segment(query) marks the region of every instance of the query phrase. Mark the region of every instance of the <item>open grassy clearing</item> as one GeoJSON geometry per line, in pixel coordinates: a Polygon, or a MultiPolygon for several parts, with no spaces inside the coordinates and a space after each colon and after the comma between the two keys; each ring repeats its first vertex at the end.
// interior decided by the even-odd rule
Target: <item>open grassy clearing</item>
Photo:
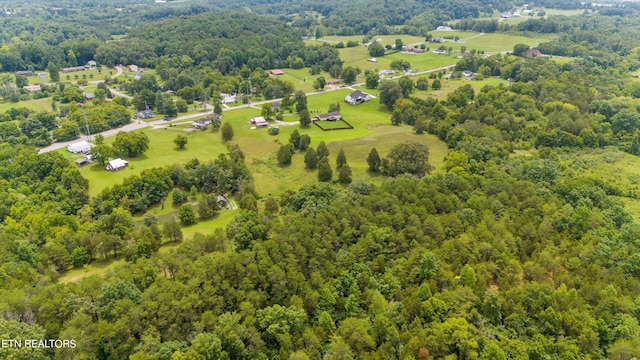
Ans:
{"type": "Polygon", "coordinates": [[[107,271],[125,263],[125,260],[123,256],[106,260],[100,259],[94,261],[80,269],[72,269],[59,276],[58,281],[63,284],[75,282],[87,277],[94,276],[103,277],[107,271]]]}
{"type": "MultiPolygon", "coordinates": [[[[483,80],[447,79],[441,79],[441,89],[437,90],[429,89],[425,91],[415,90],[411,95],[420,98],[432,97],[443,101],[449,93],[462,86],[469,84],[475,89],[476,95],[485,86],[508,86],[508,82],[499,78],[488,78],[483,80]]],[[[434,79],[428,79],[430,86],[434,79]]]]}
{"type": "Polygon", "coordinates": [[[579,149],[573,150],[560,154],[560,159],[566,167],[566,172],[579,173],[586,177],[589,177],[603,181],[609,185],[619,190],[628,203],[633,204],[640,205],[640,201],[635,198],[640,196],[640,159],[636,156],[626,153],[614,148],[605,148],[603,149],[579,149]]]}
{"type": "Polygon", "coordinates": [[[0,112],[4,112],[12,108],[20,108],[24,107],[36,111],[52,111],[51,103],[53,98],[49,97],[45,98],[23,101],[21,101],[16,103],[4,101],[0,101],[0,112]]]}
{"type": "MultiPolygon", "coordinates": [[[[356,107],[344,103],[344,98],[351,90],[346,89],[308,97],[308,105],[311,115],[326,112],[330,103],[340,103],[342,115],[355,128],[351,130],[324,131],[314,126],[302,130],[299,126],[280,126],[280,134],[276,136],[267,135],[267,129],[252,129],[248,122],[251,117],[260,115],[260,109],[246,108],[225,112],[222,120],[234,125],[234,140],[245,153],[247,166],[252,170],[256,189],[261,195],[278,194],[287,189],[296,189],[301,186],[315,182],[317,173],[304,170],[303,154],[294,154],[292,165],[284,168],[277,165],[276,153],[280,145],[288,143],[289,136],[296,129],[311,136],[314,148],[323,140],[332,148],[345,147],[348,159],[353,158],[353,178],[371,178],[366,169],[366,155],[351,153],[352,145],[349,141],[376,146],[382,155],[386,154],[385,148],[389,148],[397,143],[414,137],[428,144],[434,154],[446,154],[446,145],[434,137],[427,135],[417,136],[412,134],[412,127],[404,126],[396,127],[390,125],[390,113],[380,106],[378,98],[356,107]]],[[[150,149],[143,155],[137,158],[128,158],[130,166],[118,172],[108,172],[96,163],[80,168],[81,173],[89,180],[89,191],[91,196],[95,196],[105,188],[122,181],[125,177],[140,173],[142,170],[174,163],[184,163],[194,158],[204,161],[213,160],[221,153],[226,153],[226,147],[221,141],[221,133],[209,131],[184,132],[190,125],[190,121],[175,127],[143,130],[150,140],[150,149]],[[172,140],[179,134],[185,134],[189,140],[185,150],[178,150],[172,140]]],[[[79,157],[62,149],[58,151],[71,160],[79,157]]],[[[431,157],[436,166],[442,156],[436,155],[431,157]]],[[[106,143],[111,143],[115,138],[106,138],[106,143]]],[[[297,114],[285,118],[297,119],[297,114]]],[[[171,213],[165,203],[166,212],[160,214],[171,213]]],[[[337,150],[330,156],[332,162],[337,150]]]]}
{"type": "MultiPolygon", "coordinates": [[[[372,40],[382,39],[381,44],[384,45],[390,44],[389,45],[395,44],[395,40],[399,38],[405,44],[412,44],[424,42],[425,38],[424,37],[408,35],[377,35],[372,40]]],[[[363,43],[362,41],[364,36],[360,35],[354,35],[352,36],[325,36],[317,40],[310,40],[309,43],[319,43],[326,42],[333,43],[344,42],[345,44],[349,41],[357,41],[361,46],[363,43]]]]}
{"type": "MultiPolygon", "coordinates": [[[[474,37],[468,36],[460,36],[464,43],[451,42],[439,43],[431,43],[427,45],[433,50],[443,45],[447,48],[451,47],[454,51],[459,51],[463,45],[468,50],[474,50],[483,51],[489,53],[513,51],[514,45],[522,43],[531,46],[536,46],[541,43],[553,39],[553,36],[543,37],[529,37],[505,34],[489,33],[482,35],[476,33],[474,37]]],[[[439,36],[454,36],[451,32],[441,31],[439,36]]],[[[434,33],[434,37],[437,37],[434,33]]]]}
{"type": "Polygon", "coordinates": [[[366,47],[360,45],[359,47],[340,49],[340,56],[345,62],[345,66],[352,66],[360,68],[363,72],[358,77],[357,82],[364,82],[364,72],[367,70],[378,71],[386,69],[390,69],[392,61],[401,59],[407,61],[411,64],[412,70],[414,72],[422,71],[448,65],[455,64],[458,60],[457,55],[440,55],[431,53],[417,54],[408,54],[394,51],[388,53],[384,56],[377,58],[377,62],[371,62],[367,60],[371,57],[366,47]]]}

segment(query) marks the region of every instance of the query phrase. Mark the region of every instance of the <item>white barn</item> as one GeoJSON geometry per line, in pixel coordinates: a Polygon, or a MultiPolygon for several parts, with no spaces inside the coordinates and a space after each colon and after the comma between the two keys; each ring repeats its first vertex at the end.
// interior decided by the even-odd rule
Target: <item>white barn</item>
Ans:
{"type": "Polygon", "coordinates": [[[83,142],[79,142],[67,145],[67,149],[68,151],[76,154],[81,153],[85,153],[89,152],[92,146],[94,146],[93,144],[89,143],[86,141],[81,141],[83,142]]]}

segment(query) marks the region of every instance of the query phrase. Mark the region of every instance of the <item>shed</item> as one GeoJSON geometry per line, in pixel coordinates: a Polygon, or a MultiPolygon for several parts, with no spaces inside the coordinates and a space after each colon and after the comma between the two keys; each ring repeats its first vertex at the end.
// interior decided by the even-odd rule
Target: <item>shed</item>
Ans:
{"type": "Polygon", "coordinates": [[[75,159],[75,164],[78,166],[83,166],[89,163],[89,160],[86,158],[75,159]]]}
{"type": "Polygon", "coordinates": [[[111,160],[106,164],[105,169],[109,171],[118,171],[128,166],[128,162],[127,161],[120,158],[116,158],[118,159],[111,160]]]}
{"type": "Polygon", "coordinates": [[[85,153],[89,152],[92,146],[94,146],[93,144],[89,143],[86,141],[81,141],[83,142],[79,142],[67,145],[67,149],[69,152],[76,153],[85,153]]]}
{"type": "Polygon", "coordinates": [[[269,74],[272,75],[277,75],[275,76],[283,75],[284,75],[284,74],[283,70],[279,69],[273,69],[275,70],[270,70],[269,74]]]}

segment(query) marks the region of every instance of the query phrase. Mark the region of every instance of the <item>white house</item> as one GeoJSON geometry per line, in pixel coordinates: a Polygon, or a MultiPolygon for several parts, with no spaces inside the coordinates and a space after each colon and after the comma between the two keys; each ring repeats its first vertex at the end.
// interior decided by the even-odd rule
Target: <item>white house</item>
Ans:
{"type": "Polygon", "coordinates": [[[193,121],[192,124],[193,128],[197,129],[202,130],[206,129],[211,123],[211,119],[209,118],[203,118],[193,121]]]}
{"type": "Polygon", "coordinates": [[[70,152],[78,154],[79,153],[85,153],[89,152],[92,146],[94,146],[93,144],[89,143],[86,141],[83,141],[79,142],[67,145],[67,150],[70,152]]]}
{"type": "Polygon", "coordinates": [[[105,169],[109,171],[118,171],[128,166],[128,162],[127,161],[120,158],[116,158],[118,159],[111,160],[106,164],[105,169]]]}
{"type": "Polygon", "coordinates": [[[236,100],[237,96],[234,94],[221,93],[221,103],[224,104],[232,104],[236,102],[236,100]]]}
{"type": "Polygon", "coordinates": [[[453,29],[449,26],[438,26],[436,30],[441,31],[450,31],[453,29]]]}
{"type": "Polygon", "coordinates": [[[357,90],[345,96],[345,101],[351,105],[355,105],[363,103],[370,100],[371,98],[372,97],[368,94],[357,90]]]}

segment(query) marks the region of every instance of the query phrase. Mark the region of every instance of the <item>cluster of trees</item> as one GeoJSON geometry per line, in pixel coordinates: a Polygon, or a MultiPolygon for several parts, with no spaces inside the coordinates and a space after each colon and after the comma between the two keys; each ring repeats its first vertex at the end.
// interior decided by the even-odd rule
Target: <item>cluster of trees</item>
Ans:
{"type": "MultiPolygon", "coordinates": [[[[130,241],[110,243],[109,251],[122,252],[135,261],[116,269],[109,278],[88,277],[68,286],[45,282],[28,290],[3,283],[3,307],[14,316],[0,322],[6,334],[57,338],[82,339],[76,348],[41,350],[43,355],[62,357],[103,355],[110,357],[140,359],[163,358],[370,358],[375,359],[447,357],[491,359],[561,357],[623,358],[637,355],[639,263],[634,253],[637,226],[616,198],[606,195],[603,183],[562,172],[562,166],[553,158],[516,158],[503,162],[474,163],[463,150],[450,152],[444,163],[446,173],[422,178],[401,176],[376,186],[356,182],[341,190],[320,182],[283,195],[278,201],[270,197],[264,211],[245,211],[225,228],[208,235],[198,235],[171,253],[154,253],[155,237],[169,238],[173,225],[158,226],[150,216],[139,230],[133,230],[128,212],[118,207],[92,227],[96,232],[91,238],[115,239],[114,234],[125,233],[130,241]],[[32,319],[22,325],[18,319],[32,319]]],[[[9,278],[17,284],[37,280],[37,273],[30,279],[9,278]]],[[[2,262],[4,268],[21,263],[17,261],[2,262]]],[[[24,244],[18,254],[28,260],[24,244]]]]}

